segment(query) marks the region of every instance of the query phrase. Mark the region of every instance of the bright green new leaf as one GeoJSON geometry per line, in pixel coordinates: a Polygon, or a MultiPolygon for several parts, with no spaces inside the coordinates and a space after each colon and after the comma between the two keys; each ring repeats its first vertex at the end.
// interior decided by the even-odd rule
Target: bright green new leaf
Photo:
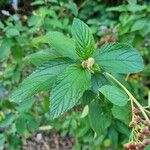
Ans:
{"type": "Polygon", "coordinates": [[[45,49],[47,50],[40,51],[36,53],[34,53],[26,57],[31,63],[37,66],[42,65],[42,64],[48,62],[46,61],[52,60],[61,56],[55,51],[51,49],[45,49]]]}
{"type": "Polygon", "coordinates": [[[72,29],[71,29],[74,40],[75,38],[76,45],[76,49],[78,56],[84,59],[86,59],[92,55],[95,49],[95,44],[94,39],[92,33],[90,29],[85,23],[80,20],[76,18],[73,21],[72,29]]]}
{"type": "Polygon", "coordinates": [[[95,100],[94,100],[90,103],[89,108],[89,118],[92,129],[96,132],[97,136],[99,136],[103,134],[105,134],[105,131],[106,133],[108,127],[109,127],[111,123],[111,119],[112,119],[110,111],[106,108],[103,108],[100,102],[101,101],[97,99],[95,100]]]}
{"type": "Polygon", "coordinates": [[[83,94],[85,90],[89,89],[91,76],[89,71],[84,69],[77,65],[71,65],[61,74],[59,76],[55,86],[52,90],[50,100],[50,110],[52,119],[57,117],[71,108],[77,103],[83,94]]]}
{"type": "Polygon", "coordinates": [[[135,49],[130,46],[125,44],[113,43],[111,44],[106,44],[96,51],[96,53],[94,56],[94,57],[96,61],[100,66],[101,68],[109,72],[122,73],[134,73],[142,71],[142,70],[144,67],[143,60],[139,53],[135,49]]]}
{"type": "Polygon", "coordinates": [[[100,88],[100,92],[111,102],[116,105],[121,106],[123,106],[127,104],[128,100],[128,96],[119,88],[115,86],[109,85],[105,85],[100,88]]]}
{"type": "Polygon", "coordinates": [[[40,67],[27,78],[23,81],[16,91],[13,92],[10,98],[10,100],[16,102],[20,102],[25,100],[37,93],[41,91],[47,90],[51,88],[50,87],[54,82],[57,75],[59,74],[71,63],[70,60],[66,59],[55,59],[57,60],[50,61],[44,64],[40,67]]]}

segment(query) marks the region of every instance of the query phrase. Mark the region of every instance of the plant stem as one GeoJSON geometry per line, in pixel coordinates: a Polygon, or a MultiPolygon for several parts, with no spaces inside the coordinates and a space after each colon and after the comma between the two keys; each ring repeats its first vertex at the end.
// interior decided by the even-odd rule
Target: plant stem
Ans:
{"type": "Polygon", "coordinates": [[[122,88],[126,93],[129,97],[131,101],[132,101],[138,106],[141,111],[141,112],[146,120],[150,123],[150,121],[142,106],[141,105],[134,97],[123,84],[122,84],[112,75],[106,72],[104,74],[108,76],[110,78],[122,88]]]}

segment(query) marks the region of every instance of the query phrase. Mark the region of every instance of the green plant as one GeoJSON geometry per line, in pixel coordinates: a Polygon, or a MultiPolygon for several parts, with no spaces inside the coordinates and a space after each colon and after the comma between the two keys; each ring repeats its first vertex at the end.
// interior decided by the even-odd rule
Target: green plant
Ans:
{"type": "MultiPolygon", "coordinates": [[[[142,130],[147,129],[147,135],[149,135],[149,126],[150,122],[147,114],[148,110],[141,106],[141,105],[126,88],[125,86],[116,79],[115,74],[123,74],[136,73],[143,70],[144,66],[143,61],[137,50],[126,44],[117,43],[105,44],[100,48],[96,48],[95,42],[91,31],[87,25],[80,20],[75,18],[71,30],[73,38],[69,38],[58,32],[50,32],[48,35],[52,49],[38,53],[32,55],[29,59],[38,65],[38,59],[40,55],[40,65],[37,70],[32,73],[29,77],[27,77],[11,96],[10,99],[13,102],[19,103],[31,97],[41,91],[46,90],[50,90],[50,113],[51,119],[57,118],[62,114],[76,105],[88,105],[88,111],[87,111],[92,129],[96,132],[96,136],[101,138],[103,140],[107,134],[108,129],[114,121],[113,118],[116,118],[127,125],[130,121],[130,117],[132,116],[132,121],[142,130]],[[142,124],[139,125],[135,118],[134,107],[137,107],[141,113],[143,117],[140,117],[142,124]],[[124,110],[128,112],[124,115],[124,110]]],[[[124,146],[127,150],[131,146],[139,146],[139,144],[146,145],[143,140],[137,141],[137,137],[140,132],[132,126],[133,127],[130,138],[129,144],[124,146]]]]}

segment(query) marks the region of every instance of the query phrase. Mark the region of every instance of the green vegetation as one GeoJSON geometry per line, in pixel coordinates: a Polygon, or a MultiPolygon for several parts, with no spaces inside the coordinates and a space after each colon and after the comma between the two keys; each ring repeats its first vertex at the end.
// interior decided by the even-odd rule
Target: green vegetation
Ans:
{"type": "MultiPolygon", "coordinates": [[[[129,149],[149,149],[150,123],[150,111],[149,82],[149,73],[150,23],[150,7],[148,1],[133,0],[129,1],[110,1],[94,0],[76,1],[38,0],[27,3],[20,0],[17,7],[11,8],[11,1],[0,1],[1,12],[0,29],[0,149],[23,149],[29,140],[34,138],[34,134],[43,134],[50,137],[57,133],[60,137],[73,138],[74,141],[70,149],[77,150],[106,150],[110,149],[114,150],[129,149]]],[[[63,149],[58,143],[60,150],[63,149]]],[[[49,147],[51,148],[50,142],[49,147]]]]}

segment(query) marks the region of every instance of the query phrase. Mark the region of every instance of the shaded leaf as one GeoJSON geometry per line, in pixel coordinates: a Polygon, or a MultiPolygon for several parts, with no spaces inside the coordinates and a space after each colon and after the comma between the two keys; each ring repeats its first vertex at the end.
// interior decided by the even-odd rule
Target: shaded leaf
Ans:
{"type": "Polygon", "coordinates": [[[107,128],[109,127],[111,123],[111,119],[112,119],[110,111],[105,108],[105,109],[101,106],[100,101],[101,100],[96,100],[98,99],[94,100],[90,103],[89,108],[89,118],[92,129],[96,132],[97,136],[99,136],[105,134],[106,131],[107,133],[107,128]]]}

